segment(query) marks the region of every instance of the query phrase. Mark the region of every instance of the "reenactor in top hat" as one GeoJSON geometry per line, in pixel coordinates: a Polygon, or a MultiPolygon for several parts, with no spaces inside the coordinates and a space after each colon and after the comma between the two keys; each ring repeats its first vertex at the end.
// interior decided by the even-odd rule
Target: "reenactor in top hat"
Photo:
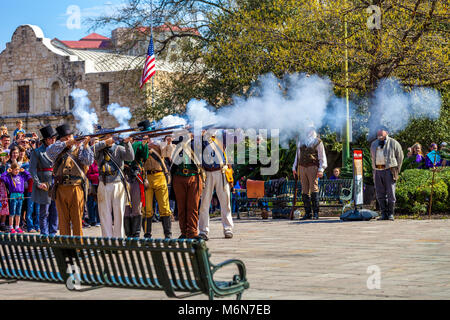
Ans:
{"type": "Polygon", "coordinates": [[[58,135],[58,141],[48,147],[46,152],[49,158],[53,163],[54,184],[51,191],[52,198],[55,199],[59,222],[60,235],[67,235],[82,236],[82,219],[88,191],[89,182],[86,176],[89,167],[94,161],[94,153],[88,145],[90,139],[89,137],[79,142],[74,139],[73,134],[68,125],[65,124],[56,128],[58,135]]]}
{"type": "Polygon", "coordinates": [[[31,152],[30,165],[30,173],[33,179],[32,195],[31,196],[33,202],[39,205],[39,224],[41,235],[55,235],[58,230],[58,217],[56,209],[56,205],[49,195],[49,191],[53,181],[53,163],[46,153],[46,149],[50,146],[55,143],[57,132],[49,125],[40,129],[42,137],[42,144],[39,148],[35,149],[31,152]]]}

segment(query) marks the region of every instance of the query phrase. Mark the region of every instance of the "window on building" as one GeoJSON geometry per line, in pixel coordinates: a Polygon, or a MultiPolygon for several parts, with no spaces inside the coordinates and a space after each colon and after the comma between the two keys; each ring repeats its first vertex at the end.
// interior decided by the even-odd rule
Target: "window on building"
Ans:
{"type": "Polygon", "coordinates": [[[30,103],[29,86],[19,86],[18,89],[18,113],[28,113],[30,110],[30,103]]]}
{"type": "Polygon", "coordinates": [[[52,84],[51,91],[51,111],[60,111],[61,109],[61,87],[59,83],[60,82],[55,82],[52,84]]]}
{"type": "Polygon", "coordinates": [[[74,100],[72,96],[69,96],[69,108],[71,111],[74,107],[74,100]]]}
{"type": "Polygon", "coordinates": [[[101,83],[101,106],[104,107],[108,106],[109,104],[109,83],[101,83]]]}

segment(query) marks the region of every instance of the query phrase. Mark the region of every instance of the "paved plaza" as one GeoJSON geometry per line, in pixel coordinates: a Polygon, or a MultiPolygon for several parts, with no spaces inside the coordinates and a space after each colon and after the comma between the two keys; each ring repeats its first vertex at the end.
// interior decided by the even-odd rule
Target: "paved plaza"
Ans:
{"type": "MultiPolygon", "coordinates": [[[[211,235],[207,245],[212,255],[211,262],[218,263],[234,258],[243,260],[246,266],[250,288],[244,292],[243,299],[267,300],[272,299],[450,299],[450,219],[430,220],[412,220],[398,219],[394,221],[342,222],[337,217],[324,217],[317,221],[262,220],[258,217],[245,218],[235,221],[235,234],[233,239],[223,239],[221,222],[219,218],[213,218],[211,222],[211,235]]],[[[22,282],[0,285],[0,296],[4,299],[155,299],[168,299],[163,292],[103,288],[82,293],[69,291],[62,285],[22,282]]],[[[162,237],[163,233],[161,224],[157,222],[154,226],[153,237],[162,237]]],[[[101,236],[100,228],[85,229],[86,236],[101,236]]],[[[232,269],[216,275],[222,281],[232,269]]],[[[180,235],[177,221],[174,225],[174,235],[180,235]]],[[[190,299],[208,299],[204,294],[190,299]]]]}

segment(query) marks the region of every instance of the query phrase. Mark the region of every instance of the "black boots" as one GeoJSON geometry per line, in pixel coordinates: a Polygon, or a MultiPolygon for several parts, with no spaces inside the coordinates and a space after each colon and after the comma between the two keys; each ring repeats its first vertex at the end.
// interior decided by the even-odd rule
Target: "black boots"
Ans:
{"type": "Polygon", "coordinates": [[[319,218],[319,193],[317,192],[312,192],[311,195],[312,210],[314,214],[313,219],[318,220],[319,218]]]}
{"type": "Polygon", "coordinates": [[[170,239],[172,236],[171,226],[172,222],[171,220],[171,216],[162,216],[160,217],[162,222],[163,227],[164,235],[166,239],[170,239]]]}
{"type": "Polygon", "coordinates": [[[388,220],[387,208],[388,202],[387,204],[387,199],[378,199],[378,201],[380,209],[381,217],[377,220],[388,220]]]}
{"type": "MultiPolygon", "coordinates": [[[[170,239],[172,236],[172,232],[171,227],[172,225],[171,216],[161,216],[160,218],[162,223],[164,235],[166,239],[170,239]]],[[[144,238],[151,238],[152,236],[152,218],[142,218],[142,228],[144,231],[144,238]]]]}
{"type": "Polygon", "coordinates": [[[381,217],[377,220],[389,220],[394,221],[394,214],[395,206],[395,202],[388,202],[388,200],[387,199],[383,199],[378,201],[380,207],[381,217]]]}
{"type": "Polygon", "coordinates": [[[152,229],[152,218],[148,218],[144,217],[143,219],[142,217],[142,226],[144,233],[144,238],[150,238],[153,236],[151,235],[152,229]]]}
{"type": "Polygon", "coordinates": [[[140,236],[141,220],[141,216],[130,216],[124,218],[124,227],[126,236],[130,238],[139,238],[140,236]]]}
{"type": "Polygon", "coordinates": [[[302,194],[302,200],[304,204],[305,214],[300,220],[305,220],[310,219],[312,218],[311,211],[311,200],[309,195],[307,194],[302,194]]]}
{"type": "Polygon", "coordinates": [[[394,203],[388,202],[387,209],[386,213],[388,221],[389,220],[394,221],[394,217],[395,201],[394,203]]]}
{"type": "Polygon", "coordinates": [[[311,192],[311,197],[307,194],[302,194],[302,200],[304,204],[305,211],[305,215],[299,220],[315,219],[315,220],[319,219],[319,193],[317,192],[313,192],[312,194],[311,192]],[[314,216],[311,215],[312,211],[314,214],[314,216]]]}

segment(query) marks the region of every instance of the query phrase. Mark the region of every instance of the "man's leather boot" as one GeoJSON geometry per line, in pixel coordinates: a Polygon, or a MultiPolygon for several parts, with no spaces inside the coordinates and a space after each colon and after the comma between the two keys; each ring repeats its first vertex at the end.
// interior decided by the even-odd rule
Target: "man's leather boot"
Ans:
{"type": "Polygon", "coordinates": [[[151,235],[152,229],[152,218],[148,218],[144,217],[143,219],[142,217],[142,226],[144,233],[144,238],[150,238],[153,236],[151,235]]]}
{"type": "Polygon", "coordinates": [[[311,196],[312,208],[314,214],[313,219],[318,220],[319,218],[319,194],[318,192],[314,192],[310,194],[312,195],[311,196]]]}
{"type": "Polygon", "coordinates": [[[302,194],[302,200],[304,204],[305,214],[300,220],[305,220],[310,219],[312,218],[311,211],[312,213],[311,206],[311,200],[309,195],[307,194],[302,194]]]}
{"type": "Polygon", "coordinates": [[[163,227],[164,235],[166,239],[170,239],[172,237],[171,224],[172,226],[171,216],[161,216],[161,219],[163,227]]]}

